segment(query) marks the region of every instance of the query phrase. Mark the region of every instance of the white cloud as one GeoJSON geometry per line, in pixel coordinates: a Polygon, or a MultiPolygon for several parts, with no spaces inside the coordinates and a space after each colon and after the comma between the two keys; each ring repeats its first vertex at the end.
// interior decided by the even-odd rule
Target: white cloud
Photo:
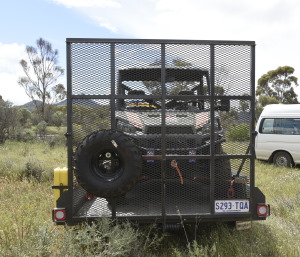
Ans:
{"type": "Polygon", "coordinates": [[[18,68],[20,59],[21,59],[25,51],[25,46],[14,43],[12,44],[4,44],[0,43],[0,68],[1,72],[13,73],[18,68]]]}
{"type": "Polygon", "coordinates": [[[109,21],[104,18],[103,18],[96,16],[92,18],[100,27],[103,27],[115,33],[119,32],[118,31],[118,29],[112,25],[109,21]]]}
{"type": "MultiPolygon", "coordinates": [[[[293,66],[296,70],[294,75],[300,78],[300,52],[299,48],[300,40],[300,2],[296,0],[268,0],[264,1],[258,0],[249,1],[221,0],[204,1],[194,0],[135,0],[93,1],[51,0],[73,8],[87,16],[99,26],[104,27],[113,32],[133,38],[191,39],[208,40],[256,40],[256,79],[268,71],[284,65],[293,66]],[[80,8],[83,1],[85,8],[80,8]]],[[[296,92],[300,94],[300,88],[296,92]]]]}
{"type": "Polygon", "coordinates": [[[21,66],[20,66],[19,62],[25,55],[25,45],[15,44],[4,44],[0,43],[0,94],[4,100],[8,100],[12,102],[16,105],[23,104],[31,100],[27,96],[22,88],[18,85],[17,81],[19,77],[23,75],[21,66]]]}

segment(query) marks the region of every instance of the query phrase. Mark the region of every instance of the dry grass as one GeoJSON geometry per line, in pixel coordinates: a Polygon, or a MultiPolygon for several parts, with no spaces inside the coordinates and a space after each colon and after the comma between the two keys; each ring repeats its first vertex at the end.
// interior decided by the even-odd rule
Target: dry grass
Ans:
{"type": "Polygon", "coordinates": [[[300,172],[299,168],[289,169],[278,168],[266,163],[260,162],[256,163],[257,174],[256,179],[257,186],[265,193],[267,200],[271,205],[272,215],[266,221],[254,222],[252,230],[244,231],[236,231],[223,224],[216,224],[209,226],[202,226],[195,232],[194,228],[186,225],[187,239],[183,230],[170,234],[164,234],[158,229],[152,226],[138,227],[128,224],[111,226],[109,220],[103,219],[97,224],[90,226],[84,224],[78,227],[68,228],[53,225],[51,219],[51,212],[53,200],[52,183],[52,171],[54,167],[66,165],[66,149],[62,146],[49,147],[46,143],[22,143],[8,142],[0,148],[0,256],[231,256],[300,256],[300,172]],[[39,170],[42,176],[38,179],[37,175],[39,170]]]}

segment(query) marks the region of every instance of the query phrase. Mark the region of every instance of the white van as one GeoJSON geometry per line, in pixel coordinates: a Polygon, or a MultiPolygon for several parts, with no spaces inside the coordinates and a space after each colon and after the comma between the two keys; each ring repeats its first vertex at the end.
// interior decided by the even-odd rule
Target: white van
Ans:
{"type": "Polygon", "coordinates": [[[273,163],[278,166],[282,166],[289,167],[300,163],[300,104],[272,104],[265,107],[259,118],[256,128],[257,135],[255,145],[256,157],[257,159],[266,160],[273,163]]]}

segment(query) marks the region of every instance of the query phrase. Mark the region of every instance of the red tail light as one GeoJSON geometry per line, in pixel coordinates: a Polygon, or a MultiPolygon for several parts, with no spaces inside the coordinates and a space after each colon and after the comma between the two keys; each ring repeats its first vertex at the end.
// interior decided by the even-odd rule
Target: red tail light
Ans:
{"type": "Polygon", "coordinates": [[[53,211],[53,221],[56,222],[61,222],[66,220],[66,212],[65,208],[55,208],[53,211]]]}
{"type": "Polygon", "coordinates": [[[94,195],[92,194],[87,193],[86,195],[86,199],[89,200],[89,201],[94,199],[94,195]]]}
{"type": "Polygon", "coordinates": [[[257,207],[257,213],[259,217],[266,217],[270,215],[270,206],[266,204],[258,204],[257,207]]]}

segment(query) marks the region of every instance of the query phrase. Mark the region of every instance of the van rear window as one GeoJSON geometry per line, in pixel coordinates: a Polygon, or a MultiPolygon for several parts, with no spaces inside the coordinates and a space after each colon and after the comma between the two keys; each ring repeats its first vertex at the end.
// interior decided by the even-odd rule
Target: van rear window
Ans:
{"type": "Polygon", "coordinates": [[[263,134],[277,134],[296,135],[300,135],[300,119],[290,118],[275,118],[273,119],[271,118],[267,118],[262,120],[260,127],[259,132],[263,134]]]}

